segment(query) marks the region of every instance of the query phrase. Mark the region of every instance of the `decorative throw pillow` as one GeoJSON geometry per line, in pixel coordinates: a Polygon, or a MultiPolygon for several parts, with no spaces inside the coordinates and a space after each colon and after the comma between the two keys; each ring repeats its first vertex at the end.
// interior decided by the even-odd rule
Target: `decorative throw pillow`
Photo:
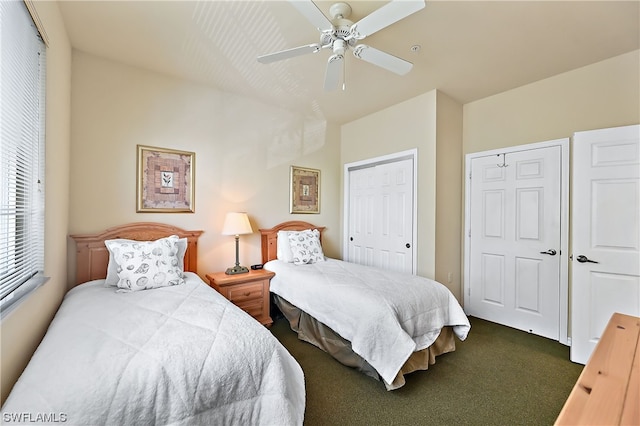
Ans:
{"type": "MultiPolygon", "coordinates": [[[[137,240],[118,239],[104,241],[109,253],[109,257],[105,282],[105,286],[111,286],[116,287],[120,279],[118,275],[118,265],[115,260],[113,252],[106,243],[107,241],[111,242],[126,243],[137,243],[137,240]]],[[[177,253],[179,264],[182,269],[184,268],[184,258],[188,243],[187,238],[179,238],[178,241],[178,253],[177,253]]],[[[177,236],[173,235],[167,238],[177,237],[177,236]]]]}
{"type": "Polygon", "coordinates": [[[325,260],[320,240],[320,232],[316,229],[311,230],[306,230],[298,232],[290,232],[288,237],[293,257],[293,263],[298,265],[303,264],[308,264],[325,260]]]}
{"type": "Polygon", "coordinates": [[[122,291],[136,291],[182,284],[184,283],[183,272],[183,265],[180,261],[178,254],[180,245],[178,236],[172,236],[154,241],[137,241],[125,242],[114,240],[104,241],[108,248],[113,254],[113,258],[117,266],[119,280],[116,286],[122,291]]]}
{"type": "Polygon", "coordinates": [[[293,263],[293,256],[288,236],[292,231],[279,231],[277,235],[277,259],[289,263],[293,263]]]}

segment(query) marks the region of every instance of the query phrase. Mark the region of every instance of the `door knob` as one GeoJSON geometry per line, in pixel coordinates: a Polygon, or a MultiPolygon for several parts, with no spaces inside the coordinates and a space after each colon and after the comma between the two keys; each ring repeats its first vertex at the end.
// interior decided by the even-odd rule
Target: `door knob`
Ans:
{"type": "Polygon", "coordinates": [[[552,249],[548,249],[550,250],[540,252],[540,254],[544,254],[553,256],[557,254],[556,250],[552,249]]]}
{"type": "Polygon", "coordinates": [[[350,241],[353,241],[353,237],[350,237],[350,241]]]}
{"type": "Polygon", "coordinates": [[[405,248],[409,248],[412,246],[408,243],[407,242],[405,246],[407,247],[405,248]]]}
{"type": "Polygon", "coordinates": [[[578,255],[576,258],[577,261],[581,263],[599,263],[599,262],[592,260],[588,259],[586,256],[582,255],[578,255]]]}

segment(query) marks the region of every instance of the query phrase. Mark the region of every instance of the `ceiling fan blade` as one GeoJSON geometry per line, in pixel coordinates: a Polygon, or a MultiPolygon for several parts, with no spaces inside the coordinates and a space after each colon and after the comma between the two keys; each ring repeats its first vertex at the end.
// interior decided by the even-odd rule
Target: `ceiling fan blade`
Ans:
{"type": "Polygon", "coordinates": [[[363,44],[355,46],[353,53],[356,57],[377,66],[400,75],[405,75],[412,69],[413,65],[412,63],[387,53],[363,44]]]}
{"type": "Polygon", "coordinates": [[[311,44],[281,51],[269,54],[262,55],[257,58],[258,62],[265,64],[290,58],[298,56],[309,53],[317,53],[321,48],[319,44],[315,43],[316,44],[311,44]]]}
{"type": "Polygon", "coordinates": [[[290,0],[290,3],[306,18],[321,32],[329,31],[333,30],[333,25],[331,22],[311,0],[290,0]]]}
{"type": "Polygon", "coordinates": [[[360,40],[420,10],[425,7],[425,0],[394,0],[381,7],[354,24],[350,30],[350,37],[360,40]]]}
{"type": "Polygon", "coordinates": [[[344,56],[340,54],[333,54],[329,59],[327,65],[325,77],[324,87],[325,91],[331,91],[337,89],[340,85],[343,79],[343,70],[344,56]]]}

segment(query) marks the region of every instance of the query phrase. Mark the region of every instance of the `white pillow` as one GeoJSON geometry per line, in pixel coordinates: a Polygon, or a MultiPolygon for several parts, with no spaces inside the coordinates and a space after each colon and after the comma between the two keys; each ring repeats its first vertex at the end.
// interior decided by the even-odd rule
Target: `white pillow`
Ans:
{"type": "MultiPolygon", "coordinates": [[[[106,243],[106,241],[124,243],[134,243],[139,242],[136,240],[118,239],[104,241],[109,253],[109,257],[105,282],[105,286],[110,286],[117,287],[118,282],[120,279],[118,276],[118,264],[115,262],[113,252],[106,243]]],[[[187,238],[180,238],[178,241],[178,255],[177,253],[181,268],[184,268],[184,258],[188,243],[187,238]]],[[[176,237],[177,239],[177,236],[173,235],[167,238],[176,237]]]]}
{"type": "Polygon", "coordinates": [[[316,229],[311,230],[306,230],[298,232],[290,232],[288,235],[290,246],[293,256],[293,263],[298,265],[303,264],[308,264],[326,260],[325,259],[320,241],[320,232],[316,229]]]}
{"type": "Polygon", "coordinates": [[[183,284],[183,266],[178,255],[180,243],[177,235],[153,241],[142,241],[125,242],[114,240],[106,240],[105,244],[113,255],[113,259],[117,266],[119,280],[116,286],[122,291],[136,291],[183,284]]]}
{"type": "Polygon", "coordinates": [[[290,245],[288,236],[292,231],[279,231],[277,235],[277,259],[289,263],[293,263],[293,256],[290,245]]]}

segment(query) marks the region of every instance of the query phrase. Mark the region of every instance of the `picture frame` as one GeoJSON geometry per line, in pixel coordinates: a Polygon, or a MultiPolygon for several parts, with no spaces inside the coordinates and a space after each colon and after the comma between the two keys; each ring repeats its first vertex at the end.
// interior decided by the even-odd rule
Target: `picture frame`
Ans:
{"type": "Polygon", "coordinates": [[[141,145],[137,145],[137,212],[172,213],[194,213],[194,206],[195,192],[194,187],[195,165],[195,153],[186,151],[141,145]]]}
{"type": "Polygon", "coordinates": [[[320,213],[320,170],[295,166],[291,166],[290,171],[290,213],[307,213],[316,214],[320,213]]]}

